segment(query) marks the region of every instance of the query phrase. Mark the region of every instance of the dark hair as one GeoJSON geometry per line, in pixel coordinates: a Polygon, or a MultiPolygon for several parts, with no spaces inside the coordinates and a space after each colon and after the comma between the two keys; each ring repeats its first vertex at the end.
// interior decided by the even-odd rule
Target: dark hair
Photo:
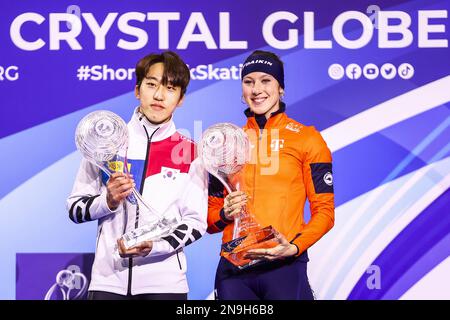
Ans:
{"type": "Polygon", "coordinates": [[[146,76],[150,68],[153,64],[160,63],[164,63],[164,71],[161,84],[166,85],[169,83],[177,87],[177,86],[181,87],[181,98],[185,93],[190,80],[190,73],[188,67],[176,52],[166,51],[160,54],[149,54],[138,61],[135,71],[136,75],[136,86],[139,87],[146,76]]]}

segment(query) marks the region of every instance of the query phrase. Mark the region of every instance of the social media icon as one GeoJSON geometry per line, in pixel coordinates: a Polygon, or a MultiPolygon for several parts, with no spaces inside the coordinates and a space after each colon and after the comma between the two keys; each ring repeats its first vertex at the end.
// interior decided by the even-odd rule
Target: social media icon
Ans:
{"type": "Polygon", "coordinates": [[[414,68],[411,64],[407,63],[403,63],[398,67],[398,71],[397,71],[399,76],[404,79],[409,79],[413,77],[414,73],[414,68]]]}
{"type": "Polygon", "coordinates": [[[346,76],[350,79],[354,80],[359,79],[362,73],[361,67],[357,64],[351,63],[353,64],[349,64],[346,68],[346,76]]]}
{"type": "Polygon", "coordinates": [[[396,76],[397,72],[397,71],[394,65],[390,63],[386,63],[382,65],[380,69],[380,73],[382,77],[388,80],[392,79],[396,76]]]}
{"type": "Polygon", "coordinates": [[[379,73],[379,69],[378,68],[375,64],[371,63],[367,64],[366,64],[363,69],[363,73],[366,78],[370,80],[372,80],[378,77],[379,73]]]}
{"type": "Polygon", "coordinates": [[[342,66],[342,65],[336,63],[331,65],[330,65],[328,69],[328,73],[331,79],[332,78],[334,80],[340,80],[344,75],[345,74],[344,69],[342,66]]]}

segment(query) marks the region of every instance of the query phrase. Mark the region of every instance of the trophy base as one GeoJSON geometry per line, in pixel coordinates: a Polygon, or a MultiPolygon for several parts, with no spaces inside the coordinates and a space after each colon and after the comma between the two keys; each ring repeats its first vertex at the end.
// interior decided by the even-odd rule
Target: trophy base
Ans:
{"type": "Polygon", "coordinates": [[[120,237],[123,241],[125,248],[128,249],[142,242],[147,241],[152,241],[157,240],[164,236],[168,235],[173,229],[176,226],[170,225],[164,225],[160,223],[154,224],[148,224],[135,229],[128,232],[120,237]]]}
{"type": "Polygon", "coordinates": [[[276,232],[272,225],[264,228],[254,231],[246,235],[230,241],[222,245],[223,256],[234,265],[240,269],[244,269],[261,261],[262,260],[251,260],[244,257],[249,249],[258,249],[262,248],[267,249],[277,246],[279,243],[276,237],[276,232]]]}

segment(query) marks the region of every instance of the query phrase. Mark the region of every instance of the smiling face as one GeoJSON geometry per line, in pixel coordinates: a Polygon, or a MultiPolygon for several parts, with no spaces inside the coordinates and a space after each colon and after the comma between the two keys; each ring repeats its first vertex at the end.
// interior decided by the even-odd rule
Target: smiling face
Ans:
{"type": "Polygon", "coordinates": [[[268,119],[271,114],[279,109],[280,103],[280,97],[283,93],[283,90],[276,79],[272,75],[262,72],[252,72],[245,76],[242,81],[242,88],[243,96],[247,105],[248,105],[251,111],[259,115],[264,114],[268,119]]]}
{"type": "Polygon", "coordinates": [[[162,81],[164,73],[164,65],[161,61],[152,65],[148,70],[147,74],[139,86],[136,86],[135,91],[136,98],[140,100],[140,112],[145,115],[150,122],[154,124],[160,124],[169,121],[176,107],[180,106],[183,101],[181,90],[181,87],[173,85],[169,78],[167,84],[163,86],[162,81]]]}

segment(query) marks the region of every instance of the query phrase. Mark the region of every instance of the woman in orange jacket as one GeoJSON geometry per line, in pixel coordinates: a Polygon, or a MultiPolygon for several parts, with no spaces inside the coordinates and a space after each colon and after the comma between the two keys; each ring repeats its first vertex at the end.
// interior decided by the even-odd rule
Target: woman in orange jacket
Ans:
{"type": "Polygon", "coordinates": [[[334,226],[334,198],[331,153],[319,132],[313,126],[305,126],[288,117],[285,112],[286,106],[281,100],[284,93],[284,65],[277,55],[270,52],[258,50],[252,53],[243,64],[242,73],[242,94],[248,108],[245,112],[247,122],[244,128],[249,137],[253,155],[251,163],[244,167],[244,189],[248,192],[238,191],[227,194],[222,185],[216,178],[210,175],[208,219],[208,233],[223,232],[223,244],[232,240],[234,219],[241,211],[243,206],[248,205],[259,224],[263,227],[271,225],[277,232],[278,245],[269,249],[255,249],[248,251],[246,258],[263,262],[241,270],[232,264],[222,256],[217,269],[215,284],[216,297],[220,300],[232,299],[237,300],[314,299],[307,275],[308,249],[334,226]],[[311,218],[307,223],[304,218],[304,206],[307,198],[310,204],[311,218]]]}

